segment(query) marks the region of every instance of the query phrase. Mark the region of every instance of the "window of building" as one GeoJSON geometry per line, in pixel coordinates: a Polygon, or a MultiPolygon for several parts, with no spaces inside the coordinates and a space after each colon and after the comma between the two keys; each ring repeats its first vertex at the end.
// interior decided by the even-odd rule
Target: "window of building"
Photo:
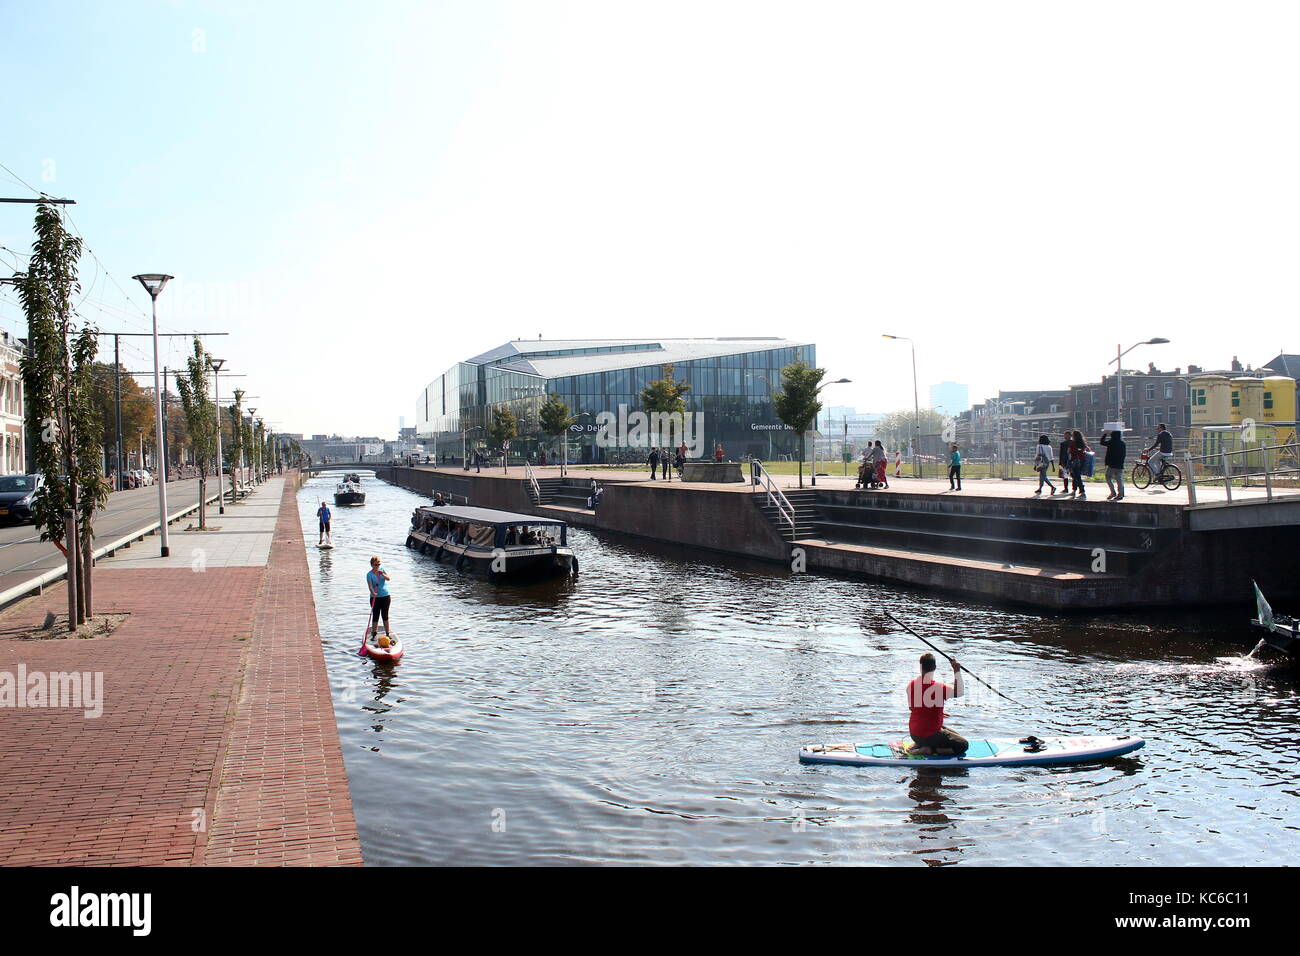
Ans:
{"type": "Polygon", "coordinates": [[[1263,393],[1263,408],[1270,411],[1273,407],[1273,393],[1267,391],[1263,393]]]}
{"type": "Polygon", "coordinates": [[[1231,392],[1231,406],[1234,408],[1240,408],[1240,392],[1236,390],[1231,392]]]}
{"type": "Polygon", "coordinates": [[[1142,424],[1144,429],[1149,429],[1152,424],[1152,416],[1150,407],[1142,408],[1142,424]]]}
{"type": "Polygon", "coordinates": [[[1174,396],[1174,382],[1164,382],[1164,399],[1172,399],[1174,396]]]}
{"type": "Polygon", "coordinates": [[[1090,395],[1091,393],[1091,404],[1097,404],[1099,397],[1099,393],[1098,389],[1092,389],[1090,395]]]}
{"type": "Polygon", "coordinates": [[[1156,396],[1156,385],[1152,382],[1145,383],[1145,394],[1147,400],[1154,400],[1156,396]]]}

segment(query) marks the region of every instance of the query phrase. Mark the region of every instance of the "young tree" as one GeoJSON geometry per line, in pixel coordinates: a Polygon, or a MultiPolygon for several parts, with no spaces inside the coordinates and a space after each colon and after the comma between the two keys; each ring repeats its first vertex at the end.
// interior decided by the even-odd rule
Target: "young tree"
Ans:
{"type": "Polygon", "coordinates": [[[567,474],[567,432],[578,417],[573,415],[569,407],[557,394],[551,394],[541,406],[539,413],[539,421],[542,431],[553,438],[566,436],[561,455],[561,476],[567,474]]]}
{"type": "Polygon", "coordinates": [[[237,498],[239,484],[238,477],[242,469],[243,456],[246,446],[244,442],[243,413],[242,403],[246,391],[235,388],[233,405],[228,406],[230,439],[225,445],[231,477],[231,489],[232,501],[237,498]]]}
{"type": "MultiPolygon", "coordinates": [[[[686,404],[684,396],[692,388],[688,383],[675,380],[673,364],[662,365],[663,378],[651,382],[640,392],[640,402],[643,410],[648,413],[674,414],[684,416],[686,411],[686,404]]],[[[663,441],[662,434],[656,433],[653,439],[657,448],[663,441]]],[[[684,417],[678,418],[684,428],[684,417]]],[[[677,437],[684,437],[684,432],[677,437]]]]}
{"type": "Polygon", "coordinates": [[[59,211],[43,202],[36,207],[34,249],[26,271],[17,284],[28,327],[27,348],[20,360],[29,433],[37,437],[33,444],[33,464],[44,480],[43,491],[32,500],[34,517],[42,540],[52,541],[67,557],[69,630],[74,630],[94,611],[90,578],[94,511],[108,499],[100,468],[100,424],[95,405],[93,365],[97,347],[97,330],[88,322],[79,329],[73,323],[72,295],[80,290],[76,269],[83,243],[64,230],[59,211]]]}
{"type": "Polygon", "coordinates": [[[206,481],[216,442],[216,422],[214,406],[209,396],[209,357],[197,336],[193,343],[193,354],[187,358],[186,373],[177,375],[177,386],[186,422],[190,447],[199,473],[199,530],[206,530],[206,481]]]}
{"type": "Polygon", "coordinates": [[[505,405],[492,408],[492,421],[488,428],[489,434],[493,441],[502,448],[503,460],[503,472],[507,470],[508,454],[507,442],[518,434],[518,424],[515,414],[505,405]]]}
{"type": "Polygon", "coordinates": [[[825,374],[825,369],[808,367],[804,361],[797,361],[783,368],[781,389],[773,395],[773,407],[778,418],[799,436],[799,487],[803,487],[802,472],[805,450],[805,433],[813,424],[822,407],[819,397],[821,382],[825,374]]]}
{"type": "MultiPolygon", "coordinates": [[[[947,420],[941,413],[927,408],[921,408],[918,416],[914,409],[897,410],[886,415],[877,425],[877,432],[890,447],[900,450],[909,448],[917,438],[927,436],[938,436],[942,434],[947,420]]],[[[913,455],[918,450],[913,449],[913,455]]]]}

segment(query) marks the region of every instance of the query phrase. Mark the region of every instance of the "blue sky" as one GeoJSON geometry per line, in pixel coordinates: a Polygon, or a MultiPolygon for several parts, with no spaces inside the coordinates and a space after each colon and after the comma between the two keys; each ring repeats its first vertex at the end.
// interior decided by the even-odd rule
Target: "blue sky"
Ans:
{"type": "MultiPolygon", "coordinates": [[[[917,338],[922,397],[934,381],[968,382],[974,400],[997,389],[1062,386],[1099,377],[1116,344],[1160,334],[1174,343],[1132,354],[1133,366],[1259,362],[1296,343],[1297,163],[1298,14],[1288,4],[1120,4],[628,3],[42,2],[0,0],[0,75],[10,108],[0,129],[0,162],[38,188],[77,199],[71,218],[99,259],[83,261],[84,313],[108,329],[143,329],[148,301],[129,276],[156,269],[179,277],[159,302],[166,329],[229,331],[211,345],[285,431],[392,434],[425,383],[455,361],[515,337],[783,334],[815,340],[831,376],[854,379],[827,401],[880,411],[911,405],[911,369],[905,345],[881,340],[881,331],[917,338]]],[[[31,210],[0,205],[0,246],[26,252],[31,210]]],[[[0,293],[0,327],[22,331],[14,297],[0,293]]],[[[0,171],[0,191],[24,194],[0,171]]]]}

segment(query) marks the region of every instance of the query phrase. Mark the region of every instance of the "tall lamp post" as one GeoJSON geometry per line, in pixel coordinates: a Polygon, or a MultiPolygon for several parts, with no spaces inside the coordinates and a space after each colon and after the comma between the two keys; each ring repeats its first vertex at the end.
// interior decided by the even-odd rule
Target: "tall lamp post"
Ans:
{"type": "Polygon", "coordinates": [[[162,392],[159,371],[159,351],[157,327],[157,298],[172,276],[161,274],[141,274],[133,277],[142,284],[151,297],[152,309],[152,340],[153,344],[156,427],[156,443],[159,450],[159,474],[158,486],[161,557],[170,556],[167,515],[166,473],[168,465],[162,455],[163,443],[163,411],[162,392]]]}
{"type": "Polygon", "coordinates": [[[219,495],[218,496],[219,514],[224,514],[224,480],[223,467],[222,416],[219,389],[219,373],[226,360],[213,358],[209,355],[208,362],[213,371],[214,388],[216,409],[217,435],[217,474],[219,495]]]}
{"type": "Polygon", "coordinates": [[[1169,344],[1170,339],[1155,337],[1135,344],[1121,351],[1121,346],[1117,344],[1117,357],[1110,362],[1116,364],[1117,392],[1117,415],[1116,419],[1123,428],[1123,383],[1122,358],[1137,347],[1144,345],[1169,344]]]}
{"type": "Polygon", "coordinates": [[[884,338],[909,342],[911,347],[914,393],[914,424],[912,444],[912,453],[914,469],[914,476],[918,478],[922,476],[919,454],[919,432],[920,428],[919,415],[919,395],[917,379],[915,344],[913,340],[906,337],[884,334],[884,338]]]}
{"type": "MultiPolygon", "coordinates": [[[[813,460],[811,472],[811,482],[812,486],[816,487],[816,439],[814,439],[813,450],[813,460]]],[[[836,384],[848,384],[852,381],[844,377],[840,379],[824,383],[817,388],[818,396],[822,390],[829,385],[836,384]]]]}
{"type": "MultiPolygon", "coordinates": [[[[252,475],[251,484],[256,485],[258,481],[255,450],[250,446],[247,451],[250,469],[252,470],[252,475]]],[[[249,406],[248,413],[250,420],[250,433],[255,437],[255,433],[253,427],[253,422],[256,412],[256,407],[249,406]]]]}

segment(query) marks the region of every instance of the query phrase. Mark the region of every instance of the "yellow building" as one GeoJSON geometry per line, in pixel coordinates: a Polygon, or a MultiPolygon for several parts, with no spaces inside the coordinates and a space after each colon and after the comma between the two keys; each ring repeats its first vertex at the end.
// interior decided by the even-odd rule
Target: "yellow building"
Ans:
{"type": "MultiPolygon", "coordinates": [[[[1192,456],[1214,455],[1257,447],[1295,445],[1297,440],[1295,415],[1296,381],[1286,376],[1229,376],[1218,373],[1194,376],[1189,382],[1192,414],[1189,438],[1192,456]]],[[[1279,464],[1277,453],[1269,457],[1273,468],[1279,464]]],[[[1295,458],[1295,453],[1285,453],[1282,457],[1295,458]]]]}

